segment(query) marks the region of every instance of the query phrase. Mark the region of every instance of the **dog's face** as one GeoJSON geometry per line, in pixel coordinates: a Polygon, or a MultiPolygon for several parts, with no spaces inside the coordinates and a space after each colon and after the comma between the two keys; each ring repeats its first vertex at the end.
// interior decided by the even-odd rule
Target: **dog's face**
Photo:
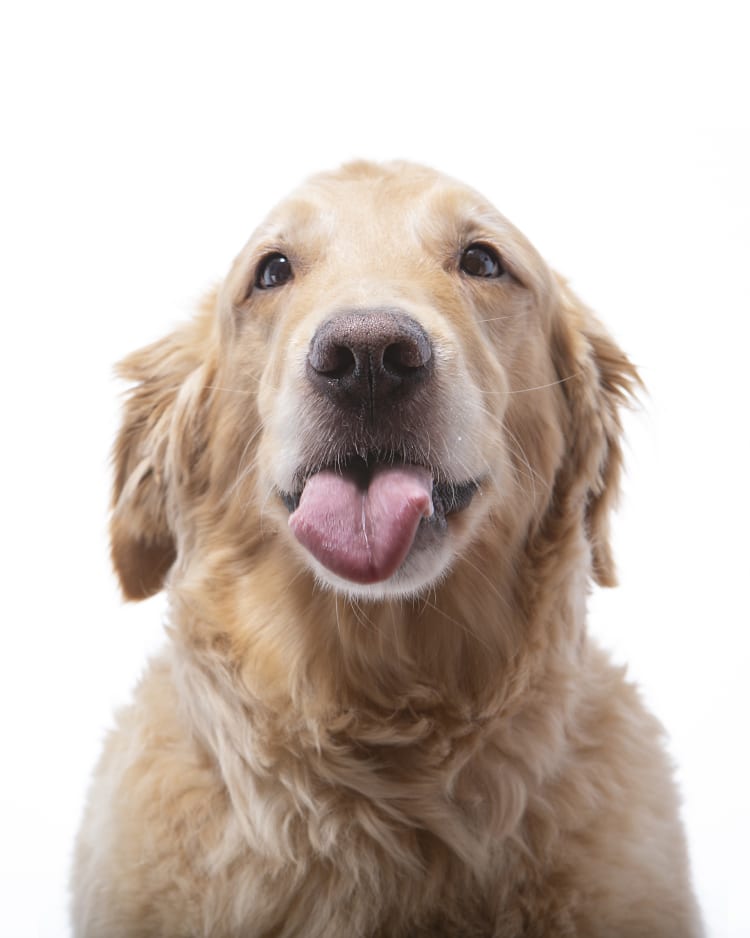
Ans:
{"type": "Polygon", "coordinates": [[[276,210],[242,253],[224,290],[226,369],[221,380],[233,388],[248,387],[247,335],[262,333],[263,361],[251,367],[259,382],[258,408],[263,427],[257,458],[258,481],[270,512],[300,544],[299,555],[322,581],[345,591],[384,594],[416,592],[442,575],[494,497],[514,491],[508,437],[501,429],[510,391],[555,381],[551,357],[539,354],[548,325],[540,296],[549,295],[548,271],[524,239],[475,194],[432,173],[403,167],[382,175],[363,169],[316,180],[276,210]]]}
{"type": "Polygon", "coordinates": [[[566,475],[580,479],[577,504],[604,581],[608,576],[603,503],[618,466],[616,402],[634,374],[622,355],[556,278],[524,237],[475,192],[430,170],[405,164],[356,164],[314,179],[273,212],[240,254],[216,298],[192,326],[126,362],[126,373],[140,381],[118,448],[113,550],[128,595],[145,595],[158,586],[177,555],[198,556],[221,543],[250,544],[260,537],[281,539],[296,563],[335,590],[374,599],[417,594],[444,578],[478,538],[524,540],[553,504],[566,475]]]}

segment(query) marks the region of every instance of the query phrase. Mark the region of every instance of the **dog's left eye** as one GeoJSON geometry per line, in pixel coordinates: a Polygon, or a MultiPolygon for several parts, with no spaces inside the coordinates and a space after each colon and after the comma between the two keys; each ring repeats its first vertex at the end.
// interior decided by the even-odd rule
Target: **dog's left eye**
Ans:
{"type": "Polygon", "coordinates": [[[462,254],[460,264],[461,270],[474,277],[489,278],[499,278],[505,273],[505,269],[500,259],[494,250],[488,246],[476,243],[469,246],[462,254]]]}
{"type": "Polygon", "coordinates": [[[288,258],[281,253],[275,252],[265,257],[260,263],[256,272],[255,285],[260,289],[267,289],[283,285],[292,279],[293,273],[291,264],[288,258]]]}

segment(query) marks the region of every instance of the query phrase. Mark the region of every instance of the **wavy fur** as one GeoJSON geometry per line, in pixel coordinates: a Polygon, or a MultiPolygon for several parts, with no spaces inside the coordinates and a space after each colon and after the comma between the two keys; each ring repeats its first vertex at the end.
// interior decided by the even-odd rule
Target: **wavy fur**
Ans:
{"type": "Polygon", "coordinates": [[[585,631],[585,598],[591,581],[614,583],[607,519],[617,494],[621,462],[619,410],[640,384],[636,371],[599,324],[521,235],[475,193],[429,170],[404,164],[355,164],[312,180],[261,227],[192,323],[126,360],[120,372],[133,383],[116,448],[111,552],[127,598],[138,599],[166,586],[170,599],[169,647],[153,661],[105,746],[78,841],[73,883],[75,935],[79,938],[270,938],[569,937],[688,938],[701,934],[662,729],[585,631]],[[332,310],[356,306],[362,299],[407,308],[431,335],[439,365],[435,412],[428,419],[435,473],[479,466],[484,481],[470,508],[450,520],[432,581],[410,593],[363,594],[327,584],[290,535],[276,490],[293,461],[312,460],[330,418],[306,393],[301,365],[314,325],[332,310]],[[496,246],[513,276],[494,284],[462,280],[449,259],[470,236],[496,246]],[[284,247],[298,270],[293,286],[261,294],[250,287],[262,252],[284,247]]]}

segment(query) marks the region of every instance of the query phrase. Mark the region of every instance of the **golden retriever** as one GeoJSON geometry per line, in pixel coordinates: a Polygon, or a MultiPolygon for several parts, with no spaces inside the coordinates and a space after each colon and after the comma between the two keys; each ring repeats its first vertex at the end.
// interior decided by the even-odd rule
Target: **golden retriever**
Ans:
{"type": "Polygon", "coordinates": [[[123,362],[122,375],[134,382],[116,447],[112,553],[125,595],[134,600],[167,588],[170,604],[168,649],[152,663],[105,745],[78,840],[73,875],[73,916],[77,938],[369,938],[571,936],[598,938],[688,938],[702,934],[662,731],[633,688],[586,634],[586,596],[591,582],[614,583],[607,528],[622,465],[619,410],[639,384],[634,367],[596,320],[515,228],[477,193],[429,169],[407,164],[356,163],[313,179],[271,213],[192,322],[123,362]]]}

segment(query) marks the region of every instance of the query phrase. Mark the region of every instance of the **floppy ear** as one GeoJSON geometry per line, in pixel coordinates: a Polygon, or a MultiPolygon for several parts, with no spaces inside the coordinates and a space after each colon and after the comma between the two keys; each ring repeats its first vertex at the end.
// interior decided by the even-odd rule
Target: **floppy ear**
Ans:
{"type": "Polygon", "coordinates": [[[635,367],[607,333],[592,312],[560,281],[559,315],[553,329],[553,356],[570,415],[566,462],[558,478],[564,497],[583,507],[585,532],[590,543],[594,578],[602,586],[616,585],[616,574],[609,541],[609,515],[618,498],[622,460],[620,407],[632,402],[642,383],[635,367]]]}
{"type": "Polygon", "coordinates": [[[142,599],[159,591],[177,555],[172,506],[179,477],[183,475],[183,466],[174,464],[181,459],[187,472],[191,471],[190,451],[200,450],[201,445],[195,434],[197,398],[207,381],[203,380],[207,369],[210,327],[208,302],[201,316],[165,338],[132,354],[117,367],[119,376],[136,382],[125,403],[123,423],[114,448],[113,458],[115,473],[110,531],[112,559],[126,599],[142,599]]]}

